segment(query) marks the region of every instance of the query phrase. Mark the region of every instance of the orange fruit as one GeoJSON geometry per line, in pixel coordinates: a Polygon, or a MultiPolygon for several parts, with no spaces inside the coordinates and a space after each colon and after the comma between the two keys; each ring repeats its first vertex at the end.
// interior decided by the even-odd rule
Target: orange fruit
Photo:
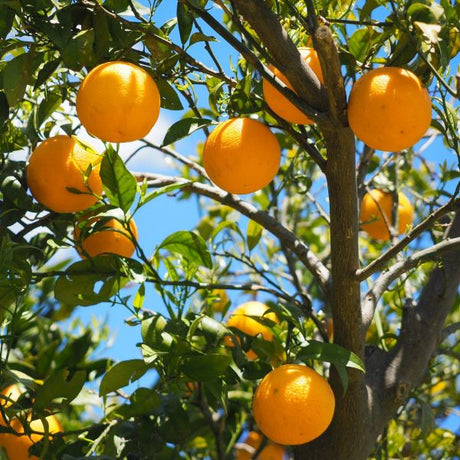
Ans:
{"type": "Polygon", "coordinates": [[[211,133],[205,142],[203,154],[204,167],[211,180],[222,189],[230,193],[241,194],[251,193],[261,189],[273,180],[279,169],[281,157],[281,150],[276,136],[262,123],[249,118],[233,118],[218,124],[211,133]]]}
{"type": "Polygon", "coordinates": [[[272,441],[283,445],[297,445],[306,443],[320,436],[327,428],[332,420],[335,407],[335,398],[328,381],[312,369],[304,365],[292,364],[285,364],[269,372],[262,380],[257,388],[253,400],[253,416],[260,430],[272,441]]]}
{"type": "Polygon", "coordinates": [[[135,250],[135,245],[132,239],[133,237],[137,241],[138,236],[137,227],[133,219],[129,219],[129,227],[130,231],[118,220],[114,218],[107,220],[100,228],[91,229],[101,218],[101,216],[83,216],[81,220],[87,220],[84,232],[77,223],[74,230],[74,239],[78,251],[83,259],[87,256],[92,257],[103,254],[114,254],[128,258],[132,256],[135,250]]]}
{"type": "Polygon", "coordinates": [[[348,105],[348,118],[351,129],[359,139],[372,148],[385,151],[399,151],[413,145],[421,139],[431,124],[431,100],[428,92],[417,76],[408,70],[396,67],[383,67],[369,71],[356,81],[350,93],[348,105]]]}
{"type": "Polygon", "coordinates": [[[92,69],[84,79],[77,94],[76,105],[77,114],[83,126],[93,135],[103,140],[111,142],[129,142],[145,137],[150,131],[158,119],[161,99],[157,85],[148,72],[142,68],[128,62],[114,61],[104,63],[92,69]]]}
{"type": "MultiPolygon", "coordinates": [[[[9,420],[9,426],[20,435],[16,435],[11,433],[0,433],[0,447],[4,448],[10,460],[37,460],[39,458],[28,453],[30,447],[42,439],[45,432],[45,426],[41,419],[31,420],[32,413],[26,415],[30,430],[35,431],[30,436],[26,435],[23,424],[19,418],[15,417],[9,420]]],[[[54,414],[46,417],[48,428],[50,434],[58,433],[64,430],[54,414]]],[[[14,401],[19,398],[21,391],[17,385],[11,385],[0,392],[0,394],[5,396],[14,401]]],[[[0,399],[0,405],[6,408],[13,403],[0,399]]],[[[4,426],[8,426],[7,422],[0,415],[0,425],[4,426]]]]}
{"type": "Polygon", "coordinates": [[[212,295],[217,297],[212,301],[211,306],[212,311],[220,313],[222,312],[229,302],[229,298],[225,290],[223,289],[215,289],[212,291],[212,295]]]}
{"type": "Polygon", "coordinates": [[[98,200],[97,195],[102,193],[102,184],[99,172],[102,156],[90,147],[82,143],[75,138],[64,135],[58,135],[47,139],[37,146],[30,157],[26,170],[28,186],[34,198],[49,209],[56,212],[69,213],[81,211],[90,207],[98,200]],[[86,183],[85,177],[90,167],[92,168],[86,183]],[[75,193],[67,188],[77,189],[80,193],[75,193]]]}
{"type": "MultiPolygon", "coordinates": [[[[241,447],[237,448],[236,456],[236,460],[250,460],[253,458],[253,454],[259,447],[264,437],[259,433],[255,431],[251,431],[243,442],[241,447]]],[[[269,441],[257,456],[257,460],[283,460],[285,452],[285,448],[282,446],[269,441]]]]}
{"type": "MultiPolygon", "coordinates": [[[[266,326],[250,316],[261,318],[266,318],[274,322],[278,322],[278,318],[274,312],[267,312],[270,308],[263,303],[256,301],[249,301],[237,307],[231,314],[227,321],[227,326],[235,328],[250,336],[254,336],[261,334],[264,339],[268,341],[273,341],[273,332],[266,326]]],[[[226,345],[230,347],[234,346],[232,339],[227,335],[224,340],[226,345]]],[[[255,359],[257,355],[252,349],[247,352],[248,359],[255,359]]]]}
{"type": "MultiPolygon", "coordinates": [[[[390,234],[387,226],[387,222],[392,225],[395,223],[392,220],[393,207],[394,201],[392,193],[386,192],[378,189],[374,189],[364,195],[361,205],[360,218],[361,222],[361,229],[365,231],[373,238],[379,240],[386,241],[390,239],[390,234]]],[[[397,234],[399,235],[403,233],[408,225],[412,223],[414,215],[414,208],[406,196],[401,191],[398,195],[398,223],[397,234]]]]}
{"type": "MultiPolygon", "coordinates": [[[[291,123],[304,124],[310,124],[314,122],[300,110],[269,82],[263,78],[263,92],[264,98],[269,107],[280,117],[291,123]]],[[[312,47],[303,47],[299,49],[301,56],[316,75],[322,84],[324,82],[321,67],[317,53],[312,47]]],[[[276,68],[270,64],[269,68],[288,88],[293,89],[287,78],[276,68]]]]}

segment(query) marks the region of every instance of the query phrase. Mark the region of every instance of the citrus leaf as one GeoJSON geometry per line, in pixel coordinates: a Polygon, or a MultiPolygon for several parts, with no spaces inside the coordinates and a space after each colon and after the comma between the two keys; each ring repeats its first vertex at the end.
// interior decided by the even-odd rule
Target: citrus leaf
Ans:
{"type": "Polygon", "coordinates": [[[163,249],[167,250],[170,252],[181,256],[189,262],[209,268],[212,268],[212,263],[211,256],[208,250],[205,242],[202,237],[195,233],[190,231],[179,231],[172,234],[165,239],[163,241],[156,250],[163,249]]]}
{"type": "Polygon", "coordinates": [[[161,103],[161,108],[172,110],[182,110],[183,106],[180,100],[178,95],[173,87],[169,84],[165,78],[155,80],[158,87],[160,93],[161,103]]]}
{"type": "Polygon", "coordinates": [[[109,147],[105,153],[101,163],[100,174],[103,183],[103,187],[108,199],[112,205],[120,208],[126,213],[129,209],[134,201],[137,190],[137,182],[135,178],[127,168],[121,158],[113,148],[109,147]]]}
{"type": "Polygon", "coordinates": [[[263,231],[263,227],[259,224],[252,220],[250,220],[248,224],[247,233],[247,243],[249,250],[252,250],[257,245],[260,240],[263,231]]]}
{"type": "Polygon", "coordinates": [[[197,381],[204,381],[213,379],[218,377],[224,373],[230,364],[232,358],[230,355],[214,354],[208,354],[204,355],[197,355],[185,356],[181,365],[179,366],[179,370],[192,380],[197,381]]]}
{"type": "Polygon", "coordinates": [[[346,367],[357,369],[363,372],[365,372],[364,362],[355,354],[336,344],[327,343],[311,340],[308,345],[302,348],[298,355],[298,358],[304,361],[312,359],[331,363],[336,367],[342,382],[345,393],[348,383],[348,376],[346,371],[346,367]]]}
{"type": "Polygon", "coordinates": [[[72,372],[67,369],[58,369],[51,376],[47,378],[42,386],[37,391],[34,406],[38,409],[45,409],[54,399],[63,398],[69,403],[78,396],[86,380],[86,371],[80,370],[81,371],[72,372]]]}
{"type": "Polygon", "coordinates": [[[3,73],[4,90],[9,104],[10,106],[14,106],[21,101],[24,95],[26,87],[29,82],[31,74],[31,57],[25,53],[15,57],[6,63],[3,73]]]}
{"type": "Polygon", "coordinates": [[[54,292],[56,300],[70,306],[88,306],[109,300],[118,290],[122,283],[119,267],[115,256],[104,255],[90,259],[81,261],[72,264],[56,281],[54,292]]]}
{"type": "Polygon", "coordinates": [[[101,382],[99,390],[99,395],[104,396],[129,384],[137,380],[145,374],[149,367],[142,359],[133,359],[120,362],[115,365],[106,373],[101,382]]]}
{"type": "Polygon", "coordinates": [[[193,15],[187,6],[183,2],[179,1],[177,4],[176,14],[178,22],[179,32],[182,44],[186,43],[189,37],[193,27],[193,15]]]}
{"type": "Polygon", "coordinates": [[[162,146],[166,146],[171,144],[181,139],[186,137],[195,131],[199,129],[212,123],[212,120],[193,117],[185,118],[178,121],[171,125],[166,133],[163,141],[162,146]]]}

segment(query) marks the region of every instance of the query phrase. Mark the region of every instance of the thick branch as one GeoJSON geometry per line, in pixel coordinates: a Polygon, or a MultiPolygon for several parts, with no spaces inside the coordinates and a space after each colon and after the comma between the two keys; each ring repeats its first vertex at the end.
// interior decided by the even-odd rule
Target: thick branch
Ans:
{"type": "Polygon", "coordinates": [[[371,289],[366,293],[363,304],[363,316],[364,328],[368,328],[372,320],[377,303],[392,282],[403,274],[422,263],[438,259],[442,261],[442,256],[447,255],[451,253],[455,254],[460,248],[460,237],[448,238],[437,244],[425,249],[412,254],[401,261],[395,264],[387,271],[382,274],[377,280],[371,289]]]}
{"type": "MultiPolygon", "coordinates": [[[[442,337],[442,331],[444,323],[455,301],[460,281],[460,247],[455,250],[445,253],[440,257],[441,263],[432,272],[421,294],[416,307],[410,304],[404,308],[400,335],[396,346],[388,353],[377,353],[375,359],[370,359],[367,364],[367,374],[374,393],[378,398],[378,404],[374,404],[375,410],[373,427],[376,437],[392,417],[399,406],[405,400],[412,389],[421,383],[425,374],[428,364],[442,337]]],[[[457,213],[446,237],[452,241],[460,239],[460,213],[457,213]]]]}
{"type": "Polygon", "coordinates": [[[146,180],[149,185],[153,187],[159,187],[171,184],[186,184],[183,189],[193,193],[213,199],[236,210],[259,224],[279,239],[289,250],[295,254],[304,265],[313,275],[319,283],[323,290],[327,291],[329,282],[329,271],[309,248],[295,235],[267,213],[259,210],[250,203],[243,200],[239,197],[228,193],[216,187],[197,182],[193,182],[182,178],[149,173],[134,173],[138,181],[146,180]]]}

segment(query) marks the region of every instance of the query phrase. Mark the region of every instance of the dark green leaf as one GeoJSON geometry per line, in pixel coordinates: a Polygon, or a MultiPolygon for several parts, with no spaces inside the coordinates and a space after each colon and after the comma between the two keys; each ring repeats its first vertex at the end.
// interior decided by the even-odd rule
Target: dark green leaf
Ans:
{"type": "Polygon", "coordinates": [[[158,314],[142,321],[141,326],[141,333],[143,342],[155,351],[168,351],[171,347],[173,340],[172,336],[168,333],[164,331],[167,323],[164,317],[158,314]]]}
{"type": "Polygon", "coordinates": [[[189,118],[185,118],[178,121],[171,125],[166,134],[162,144],[164,146],[174,143],[178,140],[186,137],[195,131],[199,129],[212,123],[212,120],[193,117],[189,118]]]}
{"type": "Polygon", "coordinates": [[[161,249],[165,249],[172,253],[180,255],[186,260],[191,263],[211,268],[212,264],[211,256],[205,242],[202,237],[195,233],[190,231],[178,231],[167,237],[159,246],[157,250],[161,249]]]}
{"type": "Polygon", "coordinates": [[[128,360],[118,363],[111,368],[102,379],[99,390],[99,395],[104,396],[129,384],[130,383],[135,381],[142,377],[149,368],[143,360],[137,359],[131,359],[133,360],[128,360]]]}
{"type": "Polygon", "coordinates": [[[5,39],[10,31],[14,21],[15,13],[12,9],[4,5],[0,5],[0,39],[5,39]]]}
{"type": "Polygon", "coordinates": [[[348,378],[346,370],[346,367],[354,368],[364,372],[365,370],[363,362],[352,352],[336,344],[326,343],[311,340],[307,346],[302,348],[298,354],[298,358],[304,361],[310,360],[310,359],[328,362],[334,364],[340,376],[345,392],[348,384],[348,378]]]}
{"type": "Polygon", "coordinates": [[[165,109],[172,110],[182,110],[183,106],[176,91],[168,82],[166,78],[163,78],[155,80],[159,90],[161,99],[161,107],[165,109]]]}
{"type": "Polygon", "coordinates": [[[137,189],[137,182],[135,178],[127,168],[121,158],[113,148],[109,147],[105,153],[101,163],[100,175],[103,183],[104,190],[111,204],[121,209],[126,213],[129,209],[134,201],[137,189]]]}
{"type": "Polygon", "coordinates": [[[80,261],[73,264],[56,281],[54,294],[57,300],[71,306],[87,306],[92,305],[109,300],[118,290],[121,286],[122,282],[116,257],[112,256],[104,255],[87,260],[80,261]]]}
{"type": "Polygon", "coordinates": [[[66,369],[61,369],[55,371],[51,376],[47,378],[42,386],[37,390],[34,406],[38,409],[44,409],[55,399],[60,398],[64,398],[68,403],[75,399],[81,390],[86,380],[86,371],[79,371],[73,372],[66,369]]]}
{"type": "Polygon", "coordinates": [[[0,91],[0,127],[8,120],[9,116],[9,106],[8,101],[6,95],[4,91],[0,91]]]}
{"type": "Polygon", "coordinates": [[[36,129],[38,130],[41,126],[52,113],[61,105],[62,101],[60,94],[52,92],[47,93],[45,98],[40,104],[37,111],[36,120],[36,129]]]}
{"type": "Polygon", "coordinates": [[[193,14],[185,4],[184,2],[180,1],[177,4],[176,14],[178,22],[179,32],[182,44],[185,44],[189,37],[193,26],[193,14]]]}
{"type": "Polygon", "coordinates": [[[193,355],[184,357],[182,363],[179,367],[180,371],[184,373],[189,379],[196,381],[204,381],[216,378],[223,374],[231,362],[231,356],[218,354],[208,354],[206,355],[193,355]]]}
{"type": "Polygon", "coordinates": [[[211,36],[208,36],[200,32],[197,32],[193,34],[190,39],[190,45],[192,45],[199,42],[204,42],[202,41],[208,42],[215,41],[215,38],[211,36]]]}
{"type": "Polygon", "coordinates": [[[56,59],[45,63],[39,72],[37,78],[35,82],[34,89],[37,89],[45,83],[51,76],[59,66],[60,62],[61,62],[60,59],[56,59]]]}
{"type": "Polygon", "coordinates": [[[22,100],[26,87],[30,80],[31,76],[31,61],[30,56],[26,53],[19,55],[6,63],[3,74],[4,85],[4,89],[9,105],[14,106],[22,100]]]}

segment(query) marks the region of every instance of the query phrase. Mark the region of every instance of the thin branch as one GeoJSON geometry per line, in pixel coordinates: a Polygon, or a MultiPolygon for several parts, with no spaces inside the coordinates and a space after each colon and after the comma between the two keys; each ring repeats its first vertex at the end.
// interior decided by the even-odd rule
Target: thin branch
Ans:
{"type": "Polygon", "coordinates": [[[383,267],[393,258],[398,254],[412,241],[420,235],[424,231],[432,227],[435,222],[448,213],[456,209],[460,206],[460,199],[454,197],[459,191],[457,191],[449,202],[435,211],[419,224],[408,232],[405,237],[375,260],[370,263],[364,268],[357,270],[356,276],[359,281],[363,281],[364,280],[383,267]]]}
{"type": "Polygon", "coordinates": [[[363,305],[363,317],[364,327],[367,328],[371,323],[377,303],[383,294],[392,282],[400,276],[418,265],[426,262],[435,260],[441,256],[460,249],[460,236],[454,238],[446,239],[441,242],[430,247],[412,254],[403,260],[395,264],[387,271],[382,274],[377,280],[371,289],[365,294],[363,305]]]}
{"type": "Polygon", "coordinates": [[[149,173],[133,173],[139,181],[146,180],[148,185],[155,187],[159,187],[171,184],[186,184],[184,190],[213,199],[238,211],[244,215],[258,223],[268,231],[278,238],[287,248],[295,254],[304,265],[314,276],[324,291],[328,291],[329,277],[329,271],[309,248],[308,246],[289,230],[267,213],[259,210],[250,203],[245,201],[239,197],[228,193],[216,187],[197,182],[193,182],[182,178],[149,173]]]}

